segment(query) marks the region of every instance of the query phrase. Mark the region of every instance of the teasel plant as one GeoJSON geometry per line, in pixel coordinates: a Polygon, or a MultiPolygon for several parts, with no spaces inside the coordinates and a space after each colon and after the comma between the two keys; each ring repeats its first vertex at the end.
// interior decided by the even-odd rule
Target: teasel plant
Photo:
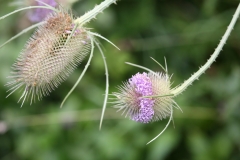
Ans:
{"type": "Polygon", "coordinates": [[[166,59],[165,60],[165,68],[154,59],[152,58],[155,62],[161,66],[165,73],[159,72],[155,72],[143,66],[127,62],[125,62],[129,65],[140,68],[145,70],[146,72],[136,74],[126,81],[121,85],[117,87],[119,92],[113,92],[111,95],[111,103],[113,107],[118,109],[118,111],[122,111],[122,114],[134,121],[142,123],[147,123],[169,118],[168,122],[162,131],[155,137],[146,144],[148,144],[152,142],[158,138],[168,127],[171,121],[173,122],[173,110],[174,108],[178,109],[182,111],[178,104],[173,99],[180,94],[204,73],[211,65],[216,59],[221,51],[227,40],[239,16],[240,12],[240,3],[226,31],[217,47],[214,52],[203,66],[196,72],[188,79],[181,84],[175,87],[171,87],[172,83],[171,81],[172,75],[168,74],[166,59]]]}
{"type": "Polygon", "coordinates": [[[120,49],[106,38],[97,33],[91,32],[89,28],[85,27],[86,24],[96,17],[96,16],[113,3],[116,3],[117,0],[106,0],[99,4],[79,18],[74,18],[70,11],[65,10],[62,6],[53,7],[46,3],[37,0],[37,2],[43,4],[36,6],[30,6],[18,9],[1,17],[0,20],[4,19],[13,14],[22,11],[32,9],[43,9],[52,11],[44,20],[25,29],[1,45],[0,48],[30,30],[37,27],[35,31],[28,41],[15,62],[12,67],[13,71],[9,77],[10,81],[5,85],[9,87],[7,98],[9,96],[19,89],[23,89],[23,92],[18,101],[22,101],[21,108],[27,99],[30,99],[30,105],[37,99],[40,100],[45,96],[47,96],[63,82],[83,60],[87,56],[89,55],[88,62],[74,85],[63,100],[60,107],[62,107],[64,103],[79,83],[84,75],[89,66],[92,59],[95,46],[98,48],[101,54],[105,68],[106,82],[106,87],[100,122],[99,128],[101,129],[102,122],[109,94],[109,81],[107,63],[104,54],[96,37],[100,38],[108,42],[118,49],[120,49]]]}

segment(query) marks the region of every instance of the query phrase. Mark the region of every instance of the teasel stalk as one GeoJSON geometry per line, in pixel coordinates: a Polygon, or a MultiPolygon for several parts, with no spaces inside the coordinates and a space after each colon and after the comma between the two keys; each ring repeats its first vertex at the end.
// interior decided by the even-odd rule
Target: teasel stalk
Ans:
{"type": "Polygon", "coordinates": [[[168,75],[166,60],[165,61],[165,68],[155,60],[153,60],[161,66],[166,73],[155,72],[145,67],[127,62],[126,63],[135,67],[143,69],[148,72],[138,73],[118,87],[118,92],[113,92],[111,95],[113,96],[112,101],[113,107],[118,108],[118,111],[120,111],[132,120],[138,122],[143,123],[147,123],[164,119],[168,117],[170,118],[164,129],[155,137],[146,144],[149,144],[155,140],[166,130],[170,123],[173,118],[173,108],[181,109],[173,99],[180,94],[189,86],[203,74],[211,65],[215,61],[227,40],[239,16],[240,12],[240,3],[226,31],[217,47],[214,52],[203,66],[188,79],[181,84],[175,87],[176,88],[171,88],[171,76],[168,75]]]}
{"type": "Polygon", "coordinates": [[[93,9],[82,16],[76,19],[68,12],[61,7],[55,8],[43,2],[37,1],[44,6],[31,6],[19,9],[0,17],[0,20],[5,18],[15,13],[25,10],[37,8],[52,10],[53,12],[46,17],[43,21],[27,28],[11,38],[0,46],[0,48],[31,29],[38,27],[26,44],[13,66],[12,76],[8,77],[12,80],[6,84],[11,88],[8,91],[10,95],[21,88],[23,88],[23,92],[18,101],[22,101],[21,107],[22,107],[26,99],[30,97],[30,105],[36,99],[41,100],[43,96],[49,95],[51,91],[58,87],[80,63],[90,53],[89,59],[83,71],[74,85],[62,102],[60,107],[62,107],[64,103],[79,83],[84,75],[90,64],[92,57],[93,57],[94,47],[96,45],[100,52],[104,62],[106,78],[106,87],[105,94],[99,128],[101,128],[108,97],[109,84],[107,63],[106,62],[104,54],[95,36],[105,40],[118,49],[112,42],[99,34],[92,32],[84,25],[89,22],[105,9],[113,3],[116,3],[116,0],[105,0],[93,9]]]}

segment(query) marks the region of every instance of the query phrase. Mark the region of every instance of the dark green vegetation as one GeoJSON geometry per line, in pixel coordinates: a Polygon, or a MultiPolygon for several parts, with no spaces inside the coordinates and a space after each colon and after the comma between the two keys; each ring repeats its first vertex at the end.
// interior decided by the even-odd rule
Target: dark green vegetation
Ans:
{"type": "MultiPolygon", "coordinates": [[[[77,69],[59,88],[52,92],[50,96],[38,101],[30,106],[28,102],[21,108],[17,102],[22,92],[18,91],[6,99],[8,87],[4,86],[8,81],[7,77],[11,71],[11,67],[31,33],[27,33],[0,49],[0,103],[0,160],[20,159],[29,160],[45,160],[105,159],[134,160],[147,159],[151,160],[162,159],[177,159],[182,160],[186,159],[201,160],[224,159],[236,160],[240,159],[240,21],[238,21],[231,35],[217,60],[205,74],[184,92],[175,99],[184,112],[174,110],[175,129],[172,123],[162,136],[148,146],[144,145],[155,136],[165,127],[167,120],[146,124],[136,123],[122,117],[108,104],[102,129],[98,130],[102,104],[104,96],[105,84],[104,66],[99,52],[95,51],[93,60],[88,71],[79,85],[61,109],[59,107],[64,97],[69,91],[86,64],[86,59],[77,69]],[[3,127],[7,127],[5,133],[3,127]]],[[[144,71],[124,64],[126,61],[143,65],[155,71],[161,71],[160,67],[148,57],[152,57],[163,64],[165,56],[167,60],[169,72],[173,74],[172,81],[174,86],[180,84],[205,63],[218,44],[228,25],[238,5],[239,0],[206,0],[202,1],[194,0],[120,0],[117,5],[113,5],[106,9],[103,14],[98,15],[97,19],[89,23],[88,27],[115,43],[122,51],[117,50],[105,41],[101,40],[108,63],[110,78],[110,91],[117,91],[116,87],[136,73],[144,71]]],[[[26,16],[23,12],[0,21],[0,40],[1,44],[27,26],[26,16]]],[[[83,0],[73,5],[73,12],[78,16],[93,8],[94,4],[99,4],[102,0],[83,0]]],[[[14,7],[9,7],[6,0],[0,0],[0,16],[12,11],[14,7]]]]}

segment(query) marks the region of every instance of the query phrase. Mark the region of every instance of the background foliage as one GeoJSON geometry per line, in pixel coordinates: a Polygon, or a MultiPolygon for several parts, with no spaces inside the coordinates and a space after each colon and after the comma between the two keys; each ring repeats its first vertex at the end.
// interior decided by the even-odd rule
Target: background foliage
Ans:
{"type": "MultiPolygon", "coordinates": [[[[5,160],[19,159],[30,160],[36,160],[49,159],[53,160],[86,159],[122,159],[126,160],[139,159],[191,159],[196,160],[227,159],[235,160],[240,159],[240,82],[240,20],[237,24],[218,59],[205,74],[182,94],[177,97],[176,101],[182,109],[183,113],[178,110],[174,110],[175,129],[172,124],[159,139],[148,145],[144,145],[165,127],[167,120],[146,124],[139,124],[123,118],[109,104],[101,132],[98,128],[105,87],[105,78],[103,62],[98,51],[95,52],[90,68],[77,88],[62,109],[59,108],[61,101],[72,86],[86,63],[86,59],[78,68],[64,83],[49,96],[31,106],[27,103],[21,108],[17,102],[21,93],[17,92],[6,99],[7,91],[6,83],[11,67],[31,33],[27,33],[0,50],[0,94],[1,100],[0,115],[0,159],[5,160]]],[[[143,70],[126,65],[126,61],[139,64],[156,71],[161,71],[160,67],[148,57],[152,57],[163,64],[165,56],[167,60],[169,72],[173,74],[173,86],[180,84],[205,63],[216,47],[225,31],[238,5],[238,0],[143,0],[121,0],[116,5],[112,5],[87,26],[110,40],[120,47],[120,52],[107,43],[101,40],[109,66],[110,82],[110,91],[117,91],[116,87],[136,73],[143,70]]],[[[23,12],[0,21],[0,40],[1,44],[27,26],[26,13],[23,12]]],[[[102,0],[83,0],[73,4],[73,13],[78,17],[95,6],[102,0]]],[[[0,16],[16,9],[8,5],[9,1],[0,0],[0,16]]]]}

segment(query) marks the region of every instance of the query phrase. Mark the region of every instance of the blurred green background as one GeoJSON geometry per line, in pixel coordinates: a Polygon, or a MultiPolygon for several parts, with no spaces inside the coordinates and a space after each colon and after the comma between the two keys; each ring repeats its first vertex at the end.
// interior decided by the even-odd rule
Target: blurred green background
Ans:
{"type": "MultiPolygon", "coordinates": [[[[32,32],[27,33],[0,49],[0,153],[0,160],[74,160],[103,159],[132,160],[146,159],[150,160],[173,159],[185,160],[189,159],[198,160],[240,160],[240,43],[240,22],[239,20],[218,59],[204,75],[184,92],[175,99],[184,112],[174,109],[174,119],[175,127],[171,124],[165,132],[155,141],[147,146],[146,143],[158,134],[165,126],[168,119],[148,124],[140,124],[125,118],[108,104],[102,128],[99,132],[99,120],[104,97],[105,85],[105,74],[101,54],[96,50],[89,69],[80,83],[61,110],[59,107],[61,102],[81,73],[87,60],[83,62],[73,74],[57,89],[48,97],[44,97],[42,101],[38,101],[30,106],[28,102],[21,108],[17,102],[21,94],[20,90],[6,99],[8,89],[5,85],[13,64],[32,32]]],[[[120,52],[104,41],[100,40],[103,46],[109,69],[110,79],[110,92],[118,91],[116,87],[136,73],[144,71],[127,65],[123,62],[130,62],[142,65],[155,71],[162,71],[160,67],[149,58],[152,57],[163,64],[165,56],[168,63],[169,74],[173,74],[172,81],[174,86],[180,84],[203,65],[215,49],[224,33],[238,5],[239,0],[120,0],[116,5],[112,5],[108,8],[94,20],[87,24],[89,28],[107,38],[121,48],[120,52]]],[[[0,21],[0,45],[30,24],[26,19],[26,11],[0,21]]],[[[73,12],[76,16],[80,16],[101,2],[101,0],[82,0],[73,4],[73,12]]],[[[7,4],[11,1],[0,0],[0,16],[16,9],[7,4]]]]}

